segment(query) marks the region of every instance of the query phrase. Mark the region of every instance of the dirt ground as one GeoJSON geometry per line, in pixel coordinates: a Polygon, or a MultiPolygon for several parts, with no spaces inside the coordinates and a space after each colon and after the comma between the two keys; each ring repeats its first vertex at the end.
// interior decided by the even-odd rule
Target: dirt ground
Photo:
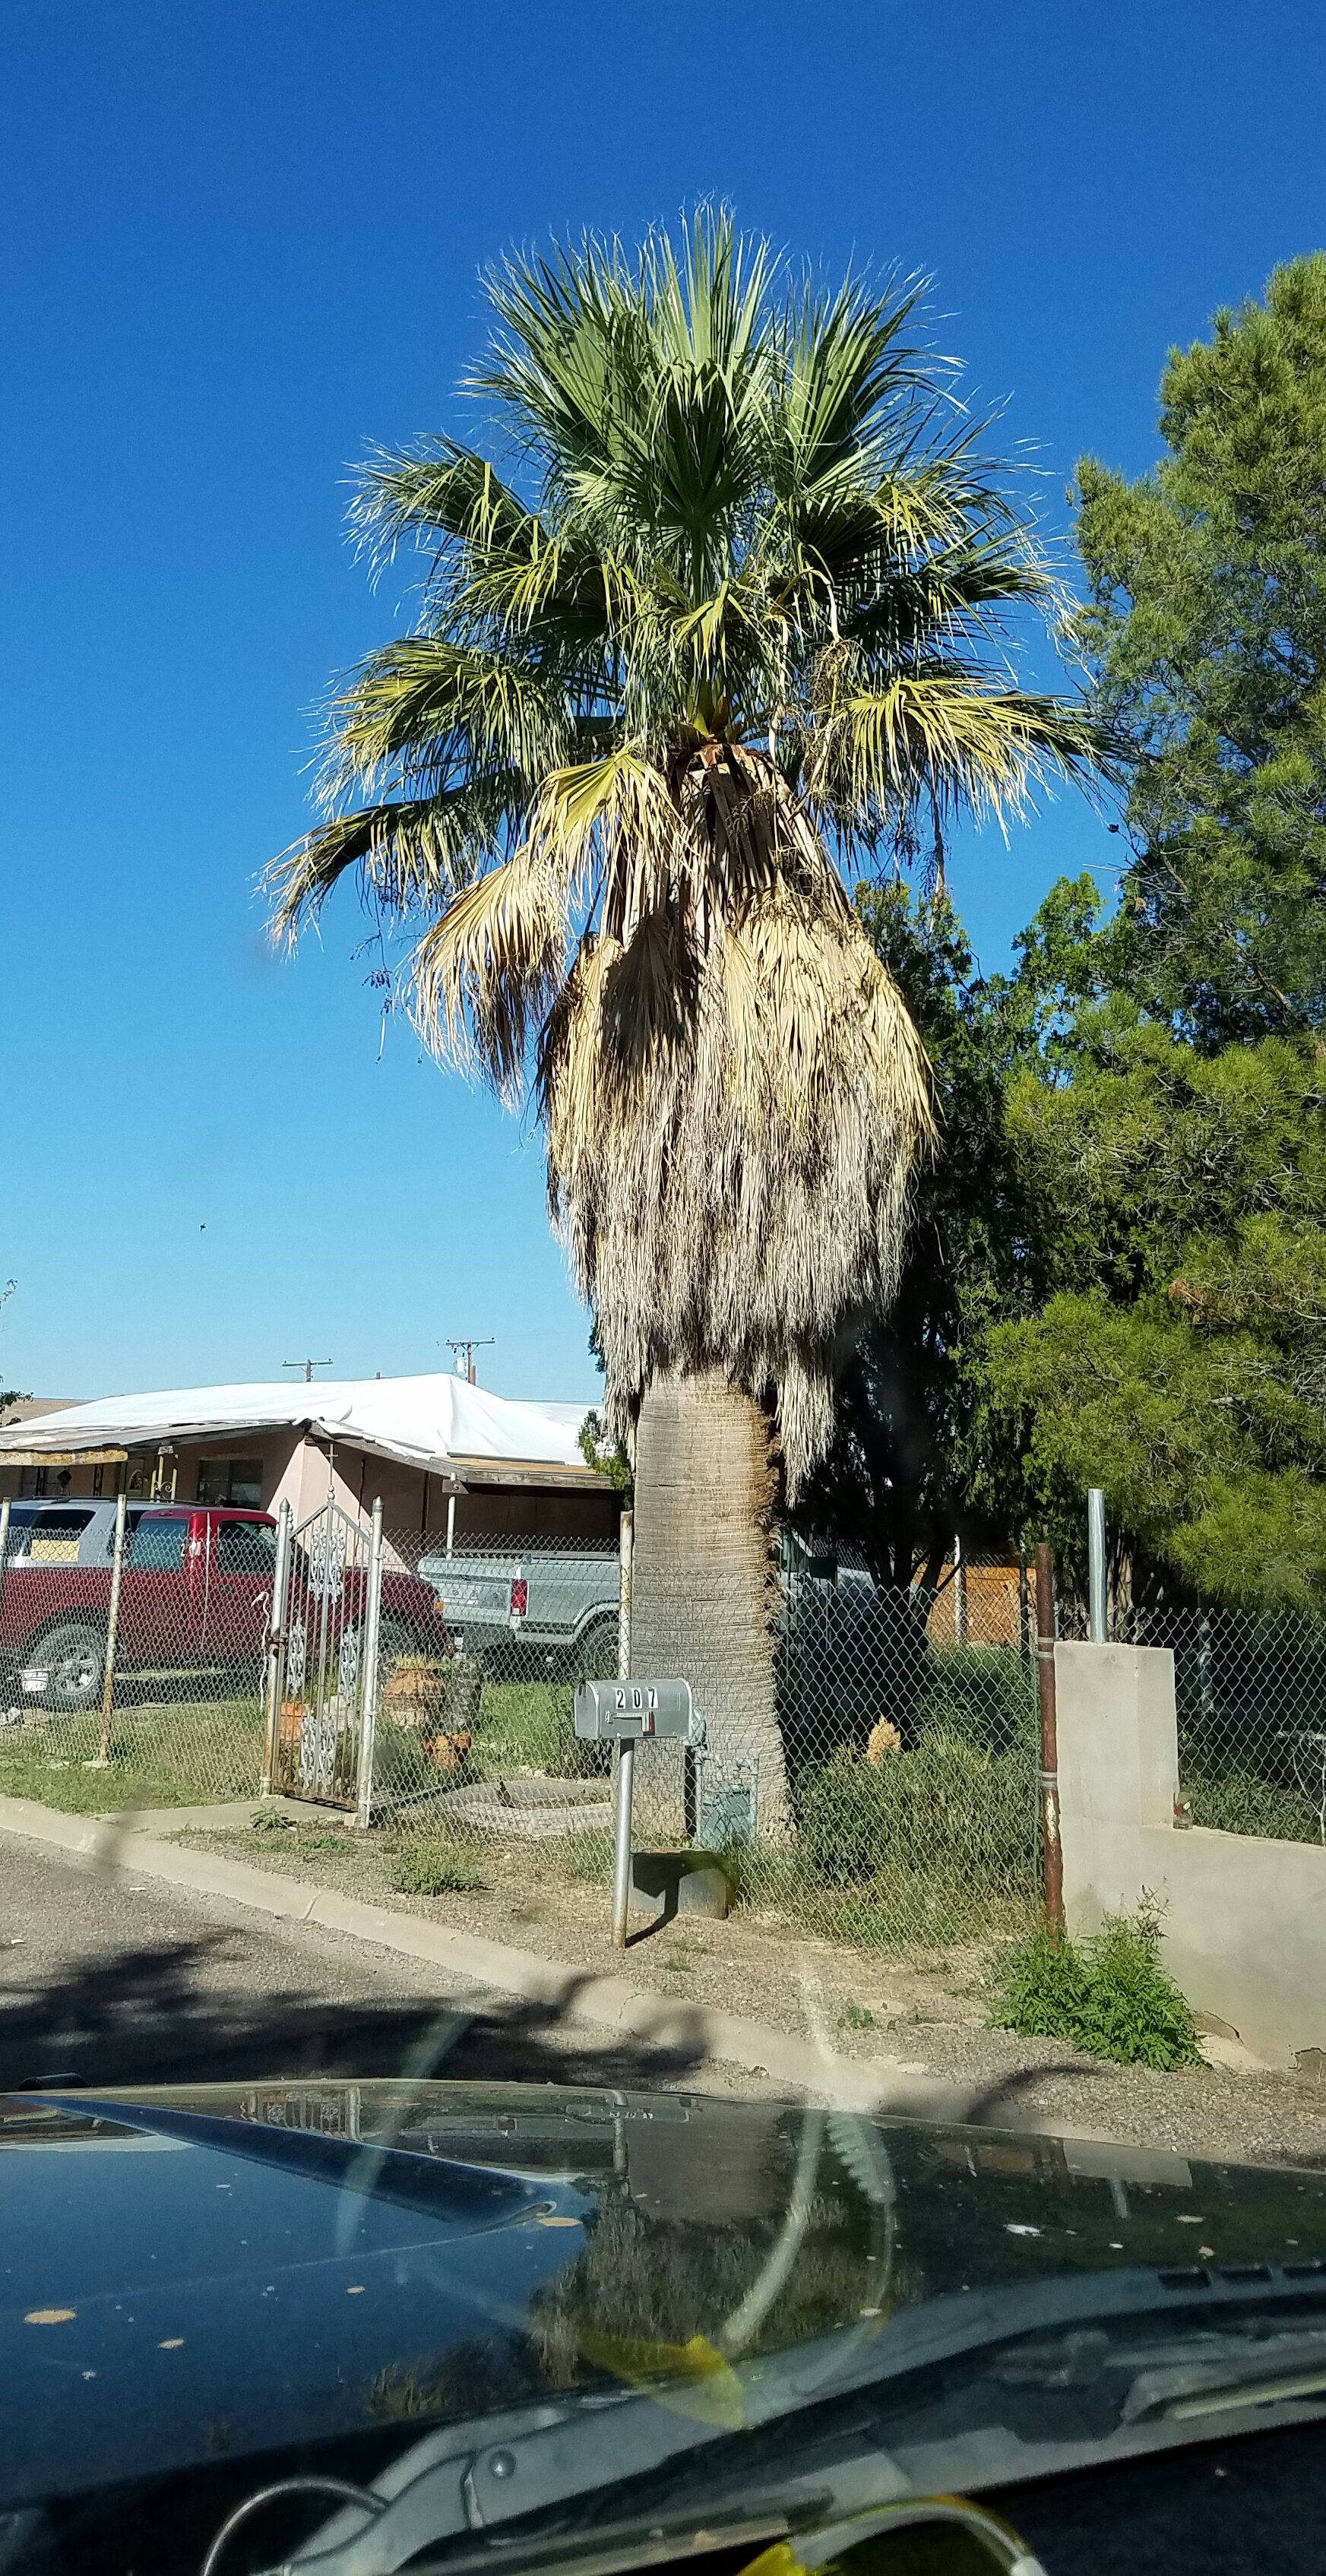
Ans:
{"type": "Polygon", "coordinates": [[[1233,2160],[1326,2164],[1326,2082],[1320,2075],[1208,2066],[1165,2073],[1088,2059],[1063,2042],[1023,2039],[985,2026],[987,1953],[981,1948],[882,1953],[838,1946],[755,1910],[717,1921],[685,1913],[658,1927],[636,1916],[624,1955],[610,1946],[608,1888],[576,1880],[544,1843],[483,1844],[472,1855],[483,1886],[434,1897],[401,1895],[390,1888],[391,1842],[363,1842],[335,1824],[312,1821],[283,1830],[238,1828],[175,1837],[313,1884],[323,1884],[593,1973],[622,1974],[642,1990],[704,2004],[810,2038],[890,2072],[923,2074],[983,2090],[982,2116],[1020,2126],[1078,2129],[1138,2144],[1233,2160]]]}

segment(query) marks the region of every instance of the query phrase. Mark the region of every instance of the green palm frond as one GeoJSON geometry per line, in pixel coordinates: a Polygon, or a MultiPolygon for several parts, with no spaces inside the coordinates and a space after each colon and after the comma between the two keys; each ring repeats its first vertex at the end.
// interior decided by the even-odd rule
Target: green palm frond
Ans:
{"type": "Polygon", "coordinates": [[[572,736],[567,711],[537,666],[509,651],[492,652],[438,635],[423,635],[391,643],[369,657],[332,711],[334,749],[329,778],[329,792],[377,783],[384,773],[399,773],[417,782],[446,779],[495,764],[535,781],[567,754],[572,736]]]}
{"type": "Polygon", "coordinates": [[[361,546],[377,563],[390,559],[402,542],[460,539],[482,551],[526,544],[535,518],[507,488],[487,459],[444,437],[422,442],[413,453],[375,449],[361,467],[348,521],[361,546]]]}
{"type": "Polygon", "coordinates": [[[332,889],[348,872],[358,874],[362,888],[388,911],[404,916],[441,905],[500,849],[508,828],[524,806],[524,781],[514,773],[495,768],[470,774],[454,788],[428,797],[384,802],[330,819],[270,863],[264,877],[274,937],[294,943],[303,924],[316,918],[332,889]]]}
{"type": "Polygon", "coordinates": [[[960,664],[902,671],[879,686],[860,685],[847,650],[825,655],[818,685],[818,721],[806,770],[810,796],[841,818],[860,813],[901,814],[920,788],[947,807],[958,804],[999,819],[1020,811],[1033,784],[1051,765],[1070,777],[1088,777],[1094,757],[1094,729],[1050,698],[994,688],[960,664]]]}

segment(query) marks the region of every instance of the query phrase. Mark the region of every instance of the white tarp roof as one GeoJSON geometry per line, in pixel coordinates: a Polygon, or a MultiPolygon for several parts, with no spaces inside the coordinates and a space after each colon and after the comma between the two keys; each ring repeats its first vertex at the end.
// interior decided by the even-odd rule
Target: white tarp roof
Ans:
{"type": "Polygon", "coordinates": [[[536,1404],[503,1399],[448,1372],[360,1381],[231,1385],[118,1396],[69,1407],[0,1432],[0,1464],[11,1450],[33,1453],[190,1443],[290,1427],[430,1471],[443,1471],[453,1462],[499,1467],[504,1463],[586,1471],[577,1435],[587,1407],[579,1404],[536,1404]]]}

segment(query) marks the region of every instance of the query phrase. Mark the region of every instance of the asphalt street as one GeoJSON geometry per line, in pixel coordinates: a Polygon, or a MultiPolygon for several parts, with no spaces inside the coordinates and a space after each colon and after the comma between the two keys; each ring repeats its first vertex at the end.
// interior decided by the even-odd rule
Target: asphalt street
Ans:
{"type": "Polygon", "coordinates": [[[241,1906],[54,1853],[15,1836],[0,1833],[0,2090],[68,2073],[86,2085],[394,2074],[601,2083],[704,2083],[706,2089],[764,2091],[685,2057],[566,2025],[545,2008],[450,1983],[443,1993],[427,1965],[332,1930],[258,1915],[241,1906]]]}

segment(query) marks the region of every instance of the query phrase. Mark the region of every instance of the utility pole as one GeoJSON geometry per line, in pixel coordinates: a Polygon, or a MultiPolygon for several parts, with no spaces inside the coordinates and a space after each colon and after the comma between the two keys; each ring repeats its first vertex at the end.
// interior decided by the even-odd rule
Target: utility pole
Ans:
{"type": "Polygon", "coordinates": [[[477,1383],[474,1356],[475,1349],[495,1346],[495,1337],[463,1337],[457,1338],[447,1337],[449,1346],[456,1355],[456,1373],[464,1375],[469,1385],[473,1386],[477,1383]],[[465,1355],[462,1369],[461,1353],[465,1355]]]}
{"type": "Polygon", "coordinates": [[[304,1383],[311,1383],[314,1367],[333,1365],[331,1359],[322,1359],[305,1358],[282,1362],[283,1369],[303,1369],[304,1383]]]}

